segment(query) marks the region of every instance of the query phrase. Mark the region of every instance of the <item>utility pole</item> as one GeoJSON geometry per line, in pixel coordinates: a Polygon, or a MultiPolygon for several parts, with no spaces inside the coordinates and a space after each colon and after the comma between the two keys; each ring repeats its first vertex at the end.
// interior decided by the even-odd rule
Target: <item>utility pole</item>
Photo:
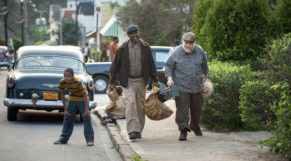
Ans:
{"type": "Polygon", "coordinates": [[[27,5],[26,0],[23,0],[24,4],[24,24],[25,38],[25,42],[24,40],[25,44],[23,45],[31,43],[29,41],[28,27],[28,23],[27,10],[27,5]]]}
{"type": "Polygon", "coordinates": [[[76,23],[76,44],[78,47],[78,35],[79,37],[78,32],[78,27],[79,29],[78,24],[78,13],[79,7],[78,2],[79,1],[75,0],[76,8],[76,14],[74,15],[76,15],[75,19],[76,23]]]}
{"type": "Polygon", "coordinates": [[[5,45],[8,46],[8,7],[7,0],[4,0],[4,5],[6,9],[6,13],[4,17],[4,22],[5,20],[4,25],[5,39],[5,45]]]}
{"type": "Polygon", "coordinates": [[[21,0],[20,3],[21,7],[20,5],[21,9],[21,18],[22,16],[21,21],[22,21],[21,24],[21,43],[23,47],[25,43],[24,42],[24,23],[23,8],[23,0],[21,0]]]}

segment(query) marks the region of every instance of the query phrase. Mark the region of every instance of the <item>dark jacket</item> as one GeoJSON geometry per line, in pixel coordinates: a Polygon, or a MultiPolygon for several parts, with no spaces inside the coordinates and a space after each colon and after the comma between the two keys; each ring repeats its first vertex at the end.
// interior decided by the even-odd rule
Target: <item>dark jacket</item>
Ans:
{"type": "MultiPolygon", "coordinates": [[[[125,42],[118,48],[118,49],[115,56],[110,68],[110,84],[116,84],[116,82],[117,76],[121,86],[126,87],[128,86],[129,68],[129,50],[128,46],[129,40],[125,42]]],[[[143,78],[146,84],[148,83],[150,77],[152,79],[154,83],[158,83],[157,72],[154,60],[150,46],[144,41],[142,39],[140,42],[141,46],[142,64],[142,72],[143,78]]]]}

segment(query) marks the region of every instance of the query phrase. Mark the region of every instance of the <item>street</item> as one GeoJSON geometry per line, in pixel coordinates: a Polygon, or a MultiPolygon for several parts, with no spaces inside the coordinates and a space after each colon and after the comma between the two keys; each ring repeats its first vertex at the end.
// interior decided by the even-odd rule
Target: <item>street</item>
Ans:
{"type": "MultiPolygon", "coordinates": [[[[55,111],[51,112],[41,111],[24,111],[18,113],[18,120],[15,122],[9,122],[6,118],[7,108],[2,104],[5,94],[5,82],[7,71],[3,66],[0,71],[0,87],[2,91],[0,95],[0,161],[78,161],[82,160],[91,161],[121,161],[120,157],[113,147],[107,132],[106,128],[101,125],[99,119],[93,114],[91,114],[93,127],[95,135],[95,146],[91,147],[87,147],[83,132],[83,124],[78,121],[79,119],[77,115],[76,122],[73,133],[67,145],[54,145],[53,142],[59,138],[62,128],[63,115],[55,111]]],[[[95,95],[95,98],[99,104],[98,100],[104,100],[105,95],[95,95]]]]}

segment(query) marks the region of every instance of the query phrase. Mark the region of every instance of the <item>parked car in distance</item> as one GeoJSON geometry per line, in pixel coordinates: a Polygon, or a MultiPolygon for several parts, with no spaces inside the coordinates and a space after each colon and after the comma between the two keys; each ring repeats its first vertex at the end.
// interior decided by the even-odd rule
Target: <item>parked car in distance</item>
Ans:
{"type": "MultiPolygon", "coordinates": [[[[100,62],[96,63],[87,63],[87,70],[89,74],[93,77],[94,83],[95,93],[106,93],[106,90],[109,84],[109,73],[111,62],[100,62]]],[[[172,47],[162,46],[151,46],[152,52],[154,59],[158,72],[162,70],[167,59],[168,58],[169,52],[172,47]]],[[[157,74],[160,75],[162,74],[157,74]]],[[[165,78],[160,78],[163,79],[165,78]]]]}
{"type": "MultiPolygon", "coordinates": [[[[20,110],[28,110],[26,109],[53,111],[53,110],[64,111],[63,106],[58,89],[59,82],[63,77],[63,70],[69,67],[73,68],[76,77],[82,81],[87,88],[89,97],[89,109],[92,109],[96,107],[97,103],[94,99],[94,87],[92,78],[86,71],[86,67],[81,52],[75,49],[71,49],[66,47],[52,46],[27,46],[19,48],[17,52],[16,60],[10,68],[12,70],[8,72],[6,87],[6,96],[4,99],[4,105],[8,106],[7,113],[7,118],[9,121],[13,121],[17,120],[17,112],[20,110]]],[[[68,98],[68,92],[66,89],[65,92],[66,98],[68,98]]]]}
{"type": "Polygon", "coordinates": [[[12,51],[12,53],[10,53],[7,46],[0,46],[0,67],[4,66],[8,66],[8,64],[12,63],[14,59],[14,55],[12,51]]]}

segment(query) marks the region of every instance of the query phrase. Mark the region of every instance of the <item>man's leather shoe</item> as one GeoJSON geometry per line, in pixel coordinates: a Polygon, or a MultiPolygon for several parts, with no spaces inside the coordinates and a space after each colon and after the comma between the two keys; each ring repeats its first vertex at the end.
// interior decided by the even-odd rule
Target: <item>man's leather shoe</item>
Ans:
{"type": "Polygon", "coordinates": [[[183,141],[187,140],[187,131],[189,130],[185,129],[183,130],[182,130],[180,134],[179,141],[183,141]]]}
{"type": "Polygon", "coordinates": [[[129,138],[130,140],[134,140],[137,139],[137,133],[135,132],[133,132],[129,134],[129,138]]]}
{"type": "Polygon", "coordinates": [[[142,138],[141,133],[140,132],[136,132],[136,138],[138,139],[142,138]]]}
{"type": "Polygon", "coordinates": [[[196,136],[202,136],[202,131],[200,130],[195,130],[194,133],[196,136]]]}

